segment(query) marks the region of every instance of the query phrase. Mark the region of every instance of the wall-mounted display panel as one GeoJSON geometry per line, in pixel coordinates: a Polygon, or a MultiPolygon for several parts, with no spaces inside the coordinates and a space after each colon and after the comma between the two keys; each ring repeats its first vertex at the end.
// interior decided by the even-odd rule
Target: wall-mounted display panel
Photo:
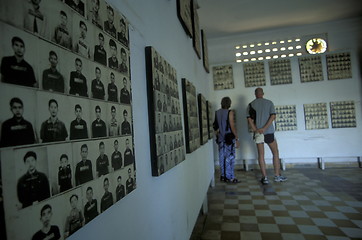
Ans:
{"type": "Polygon", "coordinates": [[[186,145],[186,153],[190,153],[194,151],[200,147],[200,134],[198,113],[197,106],[196,88],[191,82],[184,78],[182,80],[183,108],[184,114],[185,131],[186,145]]]}
{"type": "Polygon", "coordinates": [[[199,17],[197,11],[197,2],[193,0],[191,2],[192,13],[193,37],[193,46],[197,56],[198,56],[199,59],[201,59],[201,50],[202,52],[201,43],[201,34],[199,22],[199,17]]]}
{"type": "Polygon", "coordinates": [[[323,74],[321,56],[310,56],[306,57],[302,57],[298,58],[300,71],[300,78],[302,83],[307,82],[323,81],[323,74]]]}
{"type": "Polygon", "coordinates": [[[252,63],[244,63],[243,66],[245,83],[245,87],[249,87],[264,86],[266,85],[265,73],[264,66],[264,62],[254,62],[252,63]]]}
{"type": "Polygon", "coordinates": [[[297,130],[297,122],[296,109],[296,105],[283,105],[279,106],[275,106],[276,114],[276,121],[275,119],[276,127],[276,131],[290,131],[297,130]]]}
{"type": "Polygon", "coordinates": [[[0,17],[1,42],[0,47],[1,73],[0,94],[2,98],[0,106],[0,146],[2,195],[5,215],[1,215],[1,222],[6,222],[6,229],[7,239],[41,239],[45,238],[64,239],[72,234],[131,192],[136,188],[136,169],[134,151],[131,78],[130,71],[130,56],[127,20],[105,1],[62,1],[54,0],[40,1],[2,0],[1,9],[8,9],[0,17]],[[50,224],[50,230],[46,236],[42,230],[50,224]]]}
{"type": "Polygon", "coordinates": [[[330,105],[331,116],[332,128],[352,128],[357,127],[356,118],[355,104],[354,101],[338,101],[334,102],[331,102],[330,105]]]}
{"type": "Polygon", "coordinates": [[[347,53],[338,53],[330,54],[326,55],[327,69],[328,76],[328,80],[345,79],[347,79],[352,78],[351,59],[350,53],[346,52],[347,53]]]}
{"type": "Polygon", "coordinates": [[[206,101],[207,107],[207,117],[208,133],[208,138],[211,139],[213,138],[214,134],[213,123],[215,115],[213,109],[212,105],[211,105],[210,101],[206,101]]]}
{"type": "Polygon", "coordinates": [[[233,69],[232,65],[224,65],[222,66],[214,66],[212,69],[213,74],[213,78],[214,90],[217,90],[230,89],[234,88],[233,69]]]}
{"type": "Polygon", "coordinates": [[[189,35],[191,38],[193,35],[193,29],[191,11],[192,7],[191,2],[191,0],[177,0],[177,14],[181,24],[183,27],[187,35],[189,35]]]}
{"type": "Polygon", "coordinates": [[[306,130],[322,129],[326,129],[329,128],[328,117],[327,108],[327,104],[325,103],[315,103],[313,104],[304,104],[305,126],[306,130]]]}
{"type": "Polygon", "coordinates": [[[205,98],[202,94],[198,94],[198,108],[199,118],[200,136],[200,143],[201,145],[205,144],[208,140],[208,125],[207,106],[207,102],[205,98]]]}
{"type": "Polygon", "coordinates": [[[271,60],[267,63],[269,63],[269,68],[271,85],[291,84],[292,82],[292,75],[290,59],[281,59],[277,60],[271,60]]]}
{"type": "Polygon", "coordinates": [[[202,29],[201,32],[202,47],[203,57],[203,65],[205,69],[206,72],[209,73],[209,66],[208,51],[207,40],[205,34],[205,33],[202,29]]]}
{"type": "Polygon", "coordinates": [[[181,113],[179,94],[177,81],[176,70],[152,47],[146,47],[145,51],[146,56],[147,83],[149,118],[149,125],[150,133],[152,173],[153,176],[159,176],[180,163],[185,160],[185,154],[181,113]]]}

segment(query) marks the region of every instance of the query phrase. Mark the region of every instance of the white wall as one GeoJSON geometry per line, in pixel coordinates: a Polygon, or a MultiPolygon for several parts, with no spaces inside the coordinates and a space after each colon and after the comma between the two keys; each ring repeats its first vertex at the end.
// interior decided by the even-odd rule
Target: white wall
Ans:
{"type": "Polygon", "coordinates": [[[186,160],[161,176],[156,178],[151,176],[150,144],[149,139],[147,98],[144,47],[152,46],[176,69],[179,86],[179,93],[181,97],[181,78],[185,77],[194,83],[196,90],[209,99],[208,82],[208,77],[203,68],[202,61],[197,58],[192,46],[192,41],[186,35],[178,20],[176,13],[176,1],[156,0],[149,1],[145,0],[111,0],[110,2],[122,13],[126,16],[130,23],[131,61],[132,88],[133,94],[133,110],[135,137],[135,150],[137,173],[137,189],[130,194],[126,198],[112,206],[112,208],[74,234],[70,239],[158,239],[163,240],[178,239],[182,240],[189,239],[214,172],[212,143],[210,141],[191,154],[186,154],[186,160]]]}
{"type": "MultiPolygon", "coordinates": [[[[358,52],[361,47],[361,28],[362,18],[314,25],[309,25],[292,28],[274,29],[270,31],[260,32],[209,40],[209,54],[212,65],[233,64],[235,88],[230,90],[211,91],[214,106],[219,108],[222,97],[230,96],[232,100],[232,108],[236,109],[237,127],[241,145],[237,152],[237,159],[256,159],[256,149],[247,130],[246,111],[247,104],[254,99],[254,88],[245,88],[244,82],[243,63],[235,63],[235,46],[239,44],[281,39],[321,33],[328,33],[329,52],[350,52],[352,60],[352,79],[327,81],[325,56],[322,54],[322,60],[324,75],[324,81],[319,82],[301,83],[299,75],[298,57],[291,57],[293,84],[271,86],[269,75],[268,62],[265,60],[266,86],[264,86],[265,97],[273,101],[275,105],[297,105],[297,119],[298,131],[291,131],[277,132],[276,136],[278,140],[281,157],[291,161],[301,162],[316,161],[316,157],[343,157],[339,160],[352,161],[344,157],[350,156],[362,156],[362,143],[361,99],[362,91],[360,65],[358,57],[358,52]],[[324,102],[328,104],[328,114],[330,119],[329,103],[333,101],[351,100],[355,101],[357,124],[357,128],[332,129],[329,119],[329,129],[317,130],[305,130],[303,104],[324,102]]],[[[266,150],[266,157],[271,158],[270,150],[266,150]]],[[[214,88],[210,80],[210,89],[214,88]]],[[[217,151],[214,148],[215,156],[217,151]]]]}

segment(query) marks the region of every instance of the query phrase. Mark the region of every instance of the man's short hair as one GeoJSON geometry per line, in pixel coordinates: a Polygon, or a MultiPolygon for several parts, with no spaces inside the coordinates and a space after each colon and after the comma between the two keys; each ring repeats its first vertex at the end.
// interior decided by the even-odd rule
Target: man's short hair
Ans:
{"type": "Polygon", "coordinates": [[[63,154],[60,156],[60,160],[64,158],[66,158],[68,161],[68,157],[67,154],[63,154]]]}
{"type": "Polygon", "coordinates": [[[99,70],[101,72],[100,68],[98,66],[97,68],[96,66],[95,71],[99,70]]]}
{"type": "Polygon", "coordinates": [[[93,191],[92,187],[89,186],[86,190],[87,193],[89,190],[93,191]]]}
{"type": "Polygon", "coordinates": [[[25,155],[23,159],[23,160],[25,164],[26,159],[30,157],[34,157],[35,160],[37,160],[37,156],[35,152],[33,151],[28,151],[25,155]]]}
{"type": "Polygon", "coordinates": [[[230,108],[231,104],[231,100],[230,97],[224,97],[223,99],[222,97],[221,106],[223,109],[227,109],[230,108]]]}
{"type": "Polygon", "coordinates": [[[103,38],[104,40],[104,35],[101,33],[99,33],[98,36],[99,38],[103,38]]]}
{"type": "Polygon", "coordinates": [[[111,109],[112,112],[113,110],[116,111],[116,107],[114,106],[112,106],[111,109]]]}
{"type": "Polygon", "coordinates": [[[58,108],[58,102],[54,99],[50,99],[48,103],[48,107],[50,107],[51,104],[54,103],[57,105],[58,108]]]}
{"type": "Polygon", "coordinates": [[[85,22],[81,21],[79,22],[79,26],[80,28],[83,24],[85,26],[86,32],[87,30],[87,24],[86,26],[85,22]]]}
{"type": "Polygon", "coordinates": [[[103,184],[107,181],[109,184],[109,179],[107,178],[105,178],[103,182],[103,184]]]}
{"type": "Polygon", "coordinates": [[[114,40],[112,39],[110,39],[109,42],[109,46],[111,47],[115,47],[116,50],[117,48],[117,46],[114,40]]]}
{"type": "Polygon", "coordinates": [[[115,76],[115,75],[112,71],[110,74],[112,77],[112,75],[115,76]]]}
{"type": "Polygon", "coordinates": [[[101,113],[101,109],[99,105],[98,104],[95,108],[95,111],[99,110],[101,113]]]}
{"type": "Polygon", "coordinates": [[[16,97],[15,97],[11,99],[10,102],[10,107],[12,107],[14,103],[18,103],[22,105],[23,107],[23,103],[21,99],[16,97]]]}
{"type": "Polygon", "coordinates": [[[123,115],[125,114],[129,114],[128,113],[126,109],[123,111],[123,115]]]}
{"type": "Polygon", "coordinates": [[[75,61],[76,63],[77,61],[80,62],[82,65],[82,60],[80,58],[76,58],[75,61]]]}
{"type": "Polygon", "coordinates": [[[80,104],[76,104],[75,106],[75,110],[79,109],[82,110],[82,106],[81,108],[80,104]]]}
{"type": "Polygon", "coordinates": [[[57,59],[58,57],[56,53],[56,52],[51,50],[49,53],[49,58],[51,56],[55,56],[57,59]]]}
{"type": "Polygon", "coordinates": [[[129,168],[128,171],[128,173],[131,173],[131,168],[129,168]]]}
{"type": "Polygon", "coordinates": [[[43,213],[43,212],[48,209],[50,209],[51,212],[52,210],[52,209],[51,205],[47,204],[45,205],[41,208],[40,215],[41,217],[43,213]]]}
{"type": "Polygon", "coordinates": [[[105,146],[104,142],[102,140],[99,144],[99,147],[104,146],[105,146]]]}
{"type": "Polygon", "coordinates": [[[67,15],[62,9],[60,12],[61,16],[62,15],[66,17],[67,17],[67,15]]]}
{"type": "Polygon", "coordinates": [[[127,83],[127,78],[125,77],[124,76],[123,81],[126,81],[127,83]]]}
{"type": "Polygon", "coordinates": [[[115,145],[117,143],[118,145],[118,140],[115,140],[114,143],[115,145]]]}
{"type": "Polygon", "coordinates": [[[123,25],[125,25],[125,21],[122,17],[120,20],[120,24],[123,25]]]}
{"type": "Polygon", "coordinates": [[[84,147],[85,148],[88,150],[88,148],[87,144],[83,144],[81,147],[81,151],[84,147]]]}
{"type": "Polygon", "coordinates": [[[79,198],[78,195],[74,194],[72,195],[71,196],[69,200],[71,203],[72,199],[73,198],[75,197],[78,201],[79,198]]]}
{"type": "Polygon", "coordinates": [[[121,54],[126,54],[126,52],[124,48],[121,48],[121,54]]]}
{"type": "Polygon", "coordinates": [[[23,44],[25,47],[25,43],[24,42],[20,37],[14,36],[11,41],[13,46],[15,43],[15,42],[19,42],[23,44]]]}
{"type": "Polygon", "coordinates": [[[114,16],[114,11],[112,7],[109,5],[107,6],[107,10],[110,10],[114,16]]]}
{"type": "Polygon", "coordinates": [[[119,176],[118,175],[117,180],[121,180],[122,178],[123,177],[119,176]]]}

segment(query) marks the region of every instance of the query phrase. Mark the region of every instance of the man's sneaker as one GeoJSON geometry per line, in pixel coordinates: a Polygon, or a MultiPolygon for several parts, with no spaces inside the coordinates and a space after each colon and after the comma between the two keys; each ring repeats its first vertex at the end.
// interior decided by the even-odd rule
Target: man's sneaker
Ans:
{"type": "Polygon", "coordinates": [[[266,177],[262,177],[261,180],[260,180],[263,185],[265,185],[269,184],[268,178],[266,177]]]}
{"type": "Polygon", "coordinates": [[[274,182],[282,182],[287,181],[287,177],[280,175],[279,176],[275,176],[274,178],[274,182]]]}

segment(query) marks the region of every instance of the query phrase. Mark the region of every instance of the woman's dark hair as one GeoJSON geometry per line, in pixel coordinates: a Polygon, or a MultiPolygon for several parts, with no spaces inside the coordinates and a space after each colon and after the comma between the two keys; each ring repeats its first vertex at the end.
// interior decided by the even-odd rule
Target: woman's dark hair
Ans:
{"type": "Polygon", "coordinates": [[[230,97],[224,97],[223,99],[222,97],[221,103],[221,107],[224,109],[229,109],[231,105],[231,101],[230,97]]]}

